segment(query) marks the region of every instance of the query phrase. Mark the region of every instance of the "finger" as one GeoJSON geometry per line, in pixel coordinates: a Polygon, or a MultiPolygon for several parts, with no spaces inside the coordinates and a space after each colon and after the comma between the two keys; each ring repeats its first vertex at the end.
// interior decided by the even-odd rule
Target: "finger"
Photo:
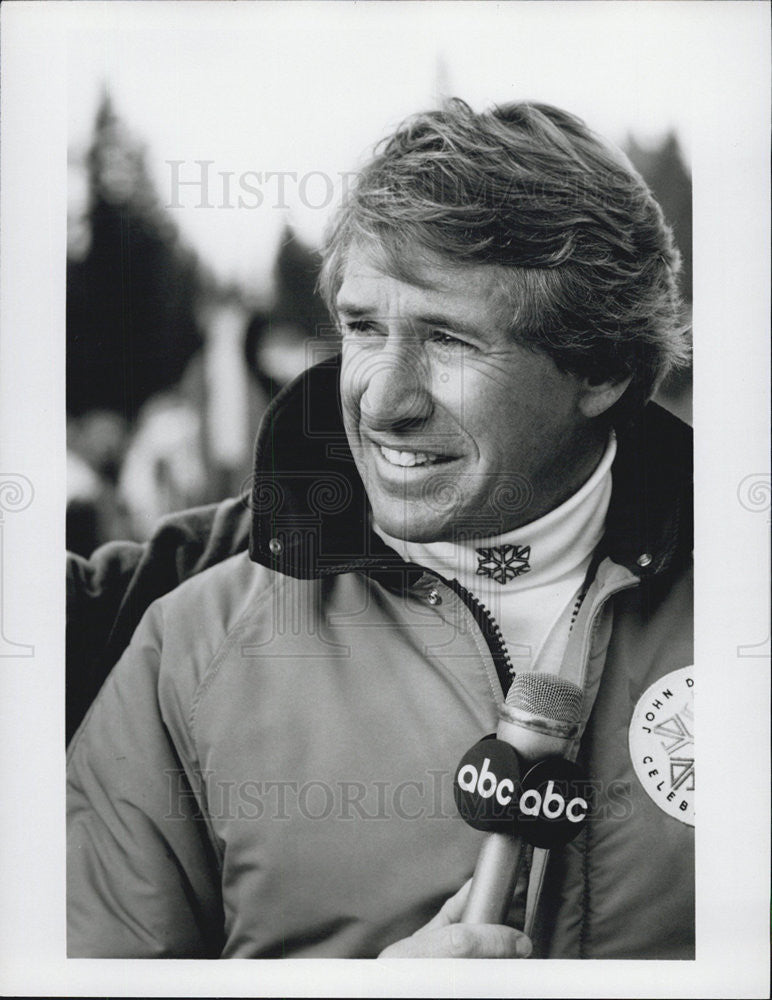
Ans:
{"type": "Polygon", "coordinates": [[[502,925],[472,925],[454,924],[443,928],[425,929],[413,936],[397,942],[385,949],[379,958],[526,958],[532,953],[531,940],[523,933],[502,925]]]}
{"type": "Polygon", "coordinates": [[[436,915],[423,927],[421,931],[429,930],[438,927],[445,927],[451,924],[459,922],[462,918],[471,887],[471,877],[462,886],[454,895],[447,899],[436,915]]]}

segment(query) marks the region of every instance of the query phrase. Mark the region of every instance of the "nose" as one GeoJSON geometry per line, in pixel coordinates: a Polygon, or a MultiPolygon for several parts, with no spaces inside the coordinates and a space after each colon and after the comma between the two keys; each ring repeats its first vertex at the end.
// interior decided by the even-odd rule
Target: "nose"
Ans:
{"type": "Polygon", "coordinates": [[[363,425],[374,431],[402,430],[422,424],[430,417],[433,409],[429,374],[426,361],[419,349],[408,340],[385,347],[374,356],[364,359],[360,384],[365,388],[360,397],[360,415],[363,425]]]}

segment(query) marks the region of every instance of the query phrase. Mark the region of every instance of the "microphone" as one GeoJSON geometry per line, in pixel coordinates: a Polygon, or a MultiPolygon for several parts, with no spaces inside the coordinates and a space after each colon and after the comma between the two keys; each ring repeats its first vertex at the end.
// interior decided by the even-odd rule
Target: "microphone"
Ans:
{"type": "Polygon", "coordinates": [[[580,830],[587,813],[587,802],[578,795],[569,799],[554,787],[564,790],[580,780],[581,769],[564,758],[580,729],[583,700],[582,687],[549,673],[522,673],[515,676],[505,701],[500,707],[496,737],[482,740],[462,759],[455,781],[456,800],[463,818],[478,829],[491,830],[505,822],[509,832],[488,832],[476,865],[461,923],[503,923],[510,907],[517,880],[524,840],[537,846],[556,846],[570,841],[580,830]],[[510,761],[510,772],[496,775],[495,767],[506,768],[507,753],[510,761]],[[518,761],[530,768],[521,781],[518,761]],[[478,769],[469,758],[478,759],[482,753],[484,761],[478,769]],[[510,786],[521,791],[519,798],[510,792],[510,786]]]}

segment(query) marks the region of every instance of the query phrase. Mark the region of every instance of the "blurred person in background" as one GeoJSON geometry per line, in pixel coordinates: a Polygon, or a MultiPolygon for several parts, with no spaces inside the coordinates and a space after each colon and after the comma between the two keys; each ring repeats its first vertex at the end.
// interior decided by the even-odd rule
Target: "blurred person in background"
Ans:
{"type": "Polygon", "coordinates": [[[126,421],[111,411],[92,410],[79,417],[69,417],[67,424],[67,488],[66,541],[67,549],[88,557],[97,547],[114,538],[134,537],[131,523],[117,487],[120,470],[128,444],[129,433],[126,421]]]}
{"type": "Polygon", "coordinates": [[[261,426],[250,495],[168,518],[142,548],[117,545],[69,565],[73,642],[67,655],[105,683],[68,750],[68,955],[112,957],[442,957],[689,958],[694,957],[694,754],[692,742],[691,439],[688,427],[650,401],[660,383],[689,353],[677,287],[679,256],[659,206],[628,161],[572,115],[547,105],[511,104],[478,114],[459,100],[412,117],[380,146],[330,227],[321,286],[342,335],[342,355],[303,372],[272,404],[261,426]],[[582,716],[571,738],[598,795],[578,841],[528,857],[503,922],[461,922],[481,839],[451,809],[453,768],[470,745],[495,729],[502,701],[522,673],[578,681],[582,716]]]}
{"type": "Polygon", "coordinates": [[[283,320],[281,316],[266,312],[254,312],[247,326],[244,339],[244,360],[250,376],[249,409],[249,425],[256,429],[275,396],[314,360],[309,343],[312,333],[295,322],[283,320]]]}
{"type": "Polygon", "coordinates": [[[248,369],[260,391],[261,400],[266,407],[277,393],[309,366],[307,342],[312,333],[304,329],[298,324],[270,314],[256,313],[252,318],[247,328],[244,343],[244,355],[248,369]]]}
{"type": "Polygon", "coordinates": [[[132,537],[141,540],[149,538],[159,519],[171,511],[199,505],[211,500],[203,447],[202,411],[180,393],[170,391],[153,396],[142,408],[120,473],[119,492],[131,519],[132,537]]]}

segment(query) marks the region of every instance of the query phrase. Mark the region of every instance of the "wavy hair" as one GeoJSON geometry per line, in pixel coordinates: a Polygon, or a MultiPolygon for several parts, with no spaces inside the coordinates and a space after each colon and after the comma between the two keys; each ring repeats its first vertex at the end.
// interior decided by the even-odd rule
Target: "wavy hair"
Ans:
{"type": "Polygon", "coordinates": [[[327,232],[320,287],[332,315],[349,248],[355,244],[374,249],[389,274],[417,284],[411,265],[417,254],[437,255],[452,264],[490,264],[500,267],[510,310],[505,320],[519,343],[549,355],[561,370],[597,380],[633,376],[623,400],[625,407],[644,403],[671,369],[686,362],[689,352],[677,282],[681,258],[657,201],[624,155],[590,130],[579,118],[547,104],[513,103],[478,114],[460,99],[451,99],[443,109],[413,115],[376,147],[374,158],[362,169],[327,232]]]}

